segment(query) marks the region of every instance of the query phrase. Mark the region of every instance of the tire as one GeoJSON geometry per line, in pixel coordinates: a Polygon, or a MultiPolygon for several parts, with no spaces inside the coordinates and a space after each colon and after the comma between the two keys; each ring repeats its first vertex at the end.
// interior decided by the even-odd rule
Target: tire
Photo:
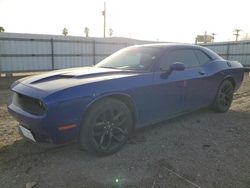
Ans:
{"type": "Polygon", "coordinates": [[[109,155],[115,153],[123,147],[132,131],[133,125],[133,120],[132,115],[129,109],[122,101],[115,99],[111,98],[107,98],[93,105],[87,113],[86,117],[81,127],[79,138],[79,143],[80,147],[85,149],[91,153],[95,155],[102,156],[109,155]]]}
{"type": "Polygon", "coordinates": [[[217,112],[223,113],[228,111],[230,107],[233,100],[234,88],[234,87],[231,81],[227,80],[224,80],[221,84],[219,88],[214,102],[212,106],[212,109],[217,112]]]}

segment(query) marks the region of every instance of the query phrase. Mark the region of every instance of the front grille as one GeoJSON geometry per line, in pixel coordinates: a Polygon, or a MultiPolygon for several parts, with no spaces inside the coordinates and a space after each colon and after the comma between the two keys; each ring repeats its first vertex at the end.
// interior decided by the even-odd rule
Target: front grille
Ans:
{"type": "Polygon", "coordinates": [[[23,95],[18,93],[14,93],[13,96],[12,100],[13,104],[17,106],[23,110],[30,113],[30,114],[39,115],[43,115],[45,112],[45,108],[42,102],[38,99],[37,99],[23,95]]]}

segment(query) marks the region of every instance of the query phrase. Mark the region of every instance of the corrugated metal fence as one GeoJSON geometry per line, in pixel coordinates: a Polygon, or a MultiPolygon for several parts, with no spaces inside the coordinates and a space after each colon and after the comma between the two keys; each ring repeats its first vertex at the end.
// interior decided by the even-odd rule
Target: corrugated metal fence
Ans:
{"type": "Polygon", "coordinates": [[[83,66],[92,66],[116,51],[127,46],[146,43],[144,41],[135,40],[123,38],[88,38],[80,37],[43,35],[27,34],[4,33],[0,33],[0,73],[15,72],[44,71],[65,68],[83,66]]]}
{"type": "Polygon", "coordinates": [[[228,60],[238,61],[242,63],[245,66],[250,66],[250,41],[239,41],[237,42],[222,42],[214,43],[202,44],[202,46],[209,48],[214,51],[220,55],[224,58],[228,60]]]}
{"type": "MultiPolygon", "coordinates": [[[[109,55],[118,50],[127,46],[138,44],[152,43],[153,42],[122,38],[89,38],[68,36],[46,35],[29,34],[7,33],[0,33],[0,73],[6,73],[38,71],[45,71],[72,67],[85,66],[91,66],[97,63],[109,55]]],[[[226,42],[203,44],[201,45],[209,48],[216,52],[226,59],[239,61],[246,66],[250,66],[250,41],[240,41],[238,42],[226,42]]]]}

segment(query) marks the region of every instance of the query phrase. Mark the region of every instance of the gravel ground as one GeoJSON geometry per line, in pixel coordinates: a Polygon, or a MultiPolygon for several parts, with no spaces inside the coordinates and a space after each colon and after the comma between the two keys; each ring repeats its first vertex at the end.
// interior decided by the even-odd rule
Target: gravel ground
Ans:
{"type": "Polygon", "coordinates": [[[85,152],[78,150],[76,145],[74,144],[58,148],[44,148],[33,144],[25,140],[18,134],[16,126],[17,122],[11,118],[7,111],[5,102],[9,94],[8,90],[0,91],[0,187],[45,187],[146,187],[154,188],[163,187],[212,187],[219,188],[223,187],[227,188],[231,187],[250,188],[250,77],[246,76],[243,84],[241,88],[235,95],[235,99],[229,112],[222,114],[212,112],[206,109],[194,112],[171,120],[156,124],[138,131],[121,151],[111,156],[100,158],[92,156],[85,152]]]}

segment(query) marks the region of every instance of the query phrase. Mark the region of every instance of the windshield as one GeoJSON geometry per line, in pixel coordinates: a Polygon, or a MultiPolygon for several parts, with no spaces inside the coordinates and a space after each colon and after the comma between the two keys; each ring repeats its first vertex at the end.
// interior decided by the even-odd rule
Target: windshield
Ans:
{"type": "Polygon", "coordinates": [[[162,50],[161,48],[146,47],[142,48],[143,47],[138,48],[134,47],[136,48],[129,48],[121,50],[108,57],[96,65],[96,67],[109,68],[119,69],[126,70],[149,70],[153,63],[157,60],[159,55],[162,50]]]}

